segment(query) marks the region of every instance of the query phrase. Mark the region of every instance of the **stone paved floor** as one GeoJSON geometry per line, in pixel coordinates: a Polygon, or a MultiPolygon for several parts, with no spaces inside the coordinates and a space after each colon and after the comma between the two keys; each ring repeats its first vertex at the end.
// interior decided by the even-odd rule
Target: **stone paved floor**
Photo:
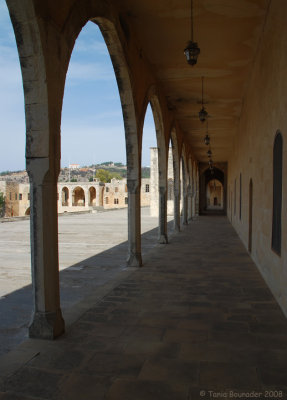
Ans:
{"type": "Polygon", "coordinates": [[[145,266],[141,269],[127,271],[126,275],[100,300],[89,307],[68,330],[64,336],[53,342],[37,340],[27,340],[16,350],[8,354],[0,360],[0,400],[13,400],[51,399],[60,400],[166,400],[226,398],[287,399],[287,322],[280,309],[240,241],[225,217],[213,217],[207,216],[193,222],[179,234],[172,237],[170,244],[154,248],[145,256],[145,266]]]}
{"type": "MultiPolygon", "coordinates": [[[[77,314],[82,313],[83,309],[88,306],[88,298],[92,295],[101,296],[107,286],[111,287],[114,281],[126,274],[125,268],[128,250],[127,245],[127,208],[92,214],[67,214],[59,217],[59,251],[61,304],[65,321],[69,323],[77,318],[74,312],[74,305],[83,303],[77,314]]],[[[0,356],[9,351],[22,342],[27,336],[27,330],[31,317],[31,311],[33,307],[32,298],[30,256],[30,243],[29,220],[20,220],[12,222],[0,223],[0,356]]],[[[158,218],[150,216],[149,208],[141,208],[142,232],[142,251],[144,255],[157,244],[158,227],[158,218]]],[[[168,225],[170,232],[172,229],[172,221],[168,225]]]]}

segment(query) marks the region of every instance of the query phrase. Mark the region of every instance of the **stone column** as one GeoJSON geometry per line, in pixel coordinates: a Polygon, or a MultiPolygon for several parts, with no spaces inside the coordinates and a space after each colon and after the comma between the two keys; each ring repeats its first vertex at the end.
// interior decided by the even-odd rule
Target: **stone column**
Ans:
{"type": "Polygon", "coordinates": [[[168,242],[167,229],[167,189],[166,185],[162,187],[160,184],[159,191],[159,237],[158,242],[161,244],[167,244],[168,242]]]}
{"type": "Polygon", "coordinates": [[[68,207],[71,207],[72,209],[72,198],[73,192],[72,188],[67,186],[68,190],[68,207]]]}
{"type": "Polygon", "coordinates": [[[130,267],[142,267],[141,246],[141,235],[140,198],[140,180],[128,178],[127,180],[128,194],[128,256],[127,265],[130,267]]]}
{"type": "Polygon", "coordinates": [[[158,242],[161,244],[168,244],[167,225],[167,159],[167,155],[165,147],[163,142],[161,147],[158,150],[158,180],[159,192],[158,190],[159,198],[158,204],[159,208],[159,233],[158,242]]]}
{"type": "Polygon", "coordinates": [[[180,184],[180,167],[179,160],[174,157],[173,156],[173,160],[174,180],[174,230],[177,232],[181,231],[180,230],[180,189],[181,191],[180,184]]]}
{"type": "Polygon", "coordinates": [[[198,167],[196,168],[195,179],[195,217],[198,217],[199,215],[199,174],[198,167]]]}
{"type": "Polygon", "coordinates": [[[84,189],[85,201],[85,209],[89,209],[89,189],[84,189]]]}
{"type": "Polygon", "coordinates": [[[37,13],[39,9],[32,0],[6,0],[14,28],[22,74],[25,103],[26,131],[26,165],[30,180],[30,195],[31,255],[34,307],[32,320],[29,329],[30,337],[46,339],[51,339],[63,333],[65,328],[60,307],[58,253],[57,183],[60,166],[60,138],[61,112],[66,73],[75,38],[69,42],[63,35],[63,31],[50,20],[37,13]]]}
{"type": "Polygon", "coordinates": [[[191,221],[192,219],[192,191],[191,184],[189,184],[187,188],[187,215],[188,221],[191,221]]]}
{"type": "Polygon", "coordinates": [[[59,279],[58,256],[58,232],[57,199],[57,182],[58,174],[54,173],[50,169],[48,158],[34,158],[32,159],[27,159],[27,169],[30,179],[31,188],[30,193],[31,215],[30,219],[31,231],[31,252],[32,278],[34,302],[34,308],[32,321],[29,327],[29,336],[32,337],[46,339],[52,339],[64,332],[65,326],[60,307],[59,279]]]}
{"type": "Polygon", "coordinates": [[[187,225],[188,223],[188,203],[187,190],[184,181],[183,196],[183,225],[187,225]]]}
{"type": "Polygon", "coordinates": [[[174,230],[178,232],[180,231],[180,191],[179,187],[174,189],[174,230]]]}

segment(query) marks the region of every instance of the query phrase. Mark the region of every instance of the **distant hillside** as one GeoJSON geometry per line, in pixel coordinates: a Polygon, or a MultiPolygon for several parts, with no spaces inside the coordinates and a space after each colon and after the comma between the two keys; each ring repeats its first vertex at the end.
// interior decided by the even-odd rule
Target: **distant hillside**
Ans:
{"type": "MultiPolygon", "coordinates": [[[[100,164],[96,164],[88,166],[84,166],[78,169],[61,168],[58,181],[61,182],[66,182],[70,181],[79,182],[83,182],[92,181],[96,176],[97,170],[101,169],[106,170],[118,177],[119,179],[126,178],[127,167],[121,163],[117,162],[108,161],[100,164]]],[[[21,183],[29,183],[29,178],[27,173],[24,169],[23,171],[6,171],[0,172],[0,181],[7,181],[5,180],[13,181],[21,183]]],[[[142,167],[142,178],[150,178],[150,167],[142,167]]]]}

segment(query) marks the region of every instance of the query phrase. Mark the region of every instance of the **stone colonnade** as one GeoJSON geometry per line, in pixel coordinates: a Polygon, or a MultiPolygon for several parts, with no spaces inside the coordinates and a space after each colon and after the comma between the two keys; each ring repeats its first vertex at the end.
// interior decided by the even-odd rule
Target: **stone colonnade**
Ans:
{"type": "Polygon", "coordinates": [[[60,167],[61,143],[61,113],[66,76],[75,41],[81,30],[88,21],[92,21],[99,25],[110,54],[118,84],[123,114],[126,144],[128,203],[128,265],[138,267],[142,265],[141,252],[140,192],[141,184],[141,149],[143,124],[147,105],[151,103],[156,127],[158,153],[159,189],[159,243],[167,243],[167,174],[168,142],[172,140],[174,175],[174,212],[175,230],[180,231],[180,159],[183,158],[183,222],[185,223],[198,213],[198,173],[197,164],[188,146],[183,143],[183,135],[174,121],[173,111],[168,108],[152,69],[130,31],[129,21],[120,14],[120,5],[115,2],[85,0],[74,2],[62,12],[58,13],[57,4],[46,7],[45,2],[36,2],[32,0],[6,0],[15,32],[22,73],[25,102],[26,130],[26,167],[29,175],[31,188],[31,252],[32,278],[34,297],[34,311],[29,333],[31,337],[51,339],[62,334],[66,327],[61,313],[59,287],[57,201],[57,184],[60,167]]]}

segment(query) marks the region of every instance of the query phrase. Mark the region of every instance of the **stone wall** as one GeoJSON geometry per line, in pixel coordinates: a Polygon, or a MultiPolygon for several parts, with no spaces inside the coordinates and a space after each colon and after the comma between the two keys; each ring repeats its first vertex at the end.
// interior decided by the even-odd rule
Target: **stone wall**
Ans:
{"type": "Polygon", "coordinates": [[[228,195],[228,217],[242,240],[246,248],[251,247],[251,255],[284,312],[287,316],[287,209],[285,205],[287,197],[287,187],[285,178],[287,171],[287,95],[287,81],[286,77],[287,59],[287,53],[285,49],[287,41],[287,30],[282,28],[286,23],[286,7],[280,7],[280,2],[271,2],[269,12],[250,76],[249,83],[246,89],[241,118],[239,122],[238,132],[234,140],[233,153],[229,160],[228,195]],[[281,255],[276,254],[271,248],[272,230],[273,186],[273,148],[275,136],[279,129],[283,138],[283,174],[282,215],[282,244],[281,255]],[[250,201],[250,181],[253,187],[252,208],[250,201]],[[241,197],[240,194],[240,179],[241,181],[241,197]],[[250,219],[252,214],[252,224],[250,219]]]}

